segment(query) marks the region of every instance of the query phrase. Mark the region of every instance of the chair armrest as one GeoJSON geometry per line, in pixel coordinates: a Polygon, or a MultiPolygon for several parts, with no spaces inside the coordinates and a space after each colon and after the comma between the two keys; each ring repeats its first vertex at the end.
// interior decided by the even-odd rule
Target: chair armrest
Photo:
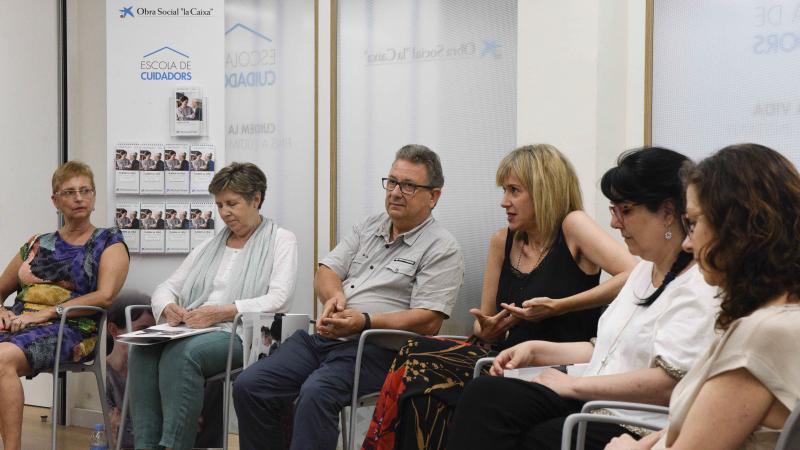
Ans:
{"type": "Polygon", "coordinates": [[[580,413],[588,413],[594,410],[603,408],[616,409],[620,409],[646,412],[659,413],[667,415],[669,412],[669,408],[663,406],[640,403],[613,401],[600,400],[596,401],[590,401],[584,404],[580,413]]]}
{"type": "Polygon", "coordinates": [[[561,450],[572,450],[572,432],[575,425],[579,423],[575,449],[580,450],[584,450],[586,426],[588,422],[626,425],[648,429],[656,431],[661,429],[662,425],[639,420],[629,419],[613,416],[584,413],[576,413],[568,416],[565,421],[562,432],[562,441],[561,450]]]}
{"type": "Polygon", "coordinates": [[[617,409],[657,413],[667,415],[669,411],[667,407],[640,403],[601,400],[585,402],[580,414],[572,414],[576,417],[571,422],[567,421],[564,426],[564,433],[570,432],[570,437],[562,433],[562,448],[569,448],[571,437],[571,431],[576,422],[578,426],[576,444],[576,448],[580,450],[584,448],[585,440],[586,426],[588,422],[596,422],[635,426],[653,430],[657,430],[661,428],[661,424],[652,424],[648,422],[631,419],[626,419],[615,416],[593,414],[589,414],[591,411],[604,408],[617,409]],[[570,423],[569,428],[566,425],[570,423]]]}
{"type": "Polygon", "coordinates": [[[357,355],[357,361],[360,361],[360,356],[367,341],[370,340],[377,346],[390,350],[399,350],[406,342],[408,338],[415,337],[423,337],[419,333],[401,330],[387,329],[369,329],[360,334],[357,355]]]}
{"type": "Polygon", "coordinates": [[[492,364],[496,357],[483,357],[478,360],[475,365],[473,373],[473,378],[478,378],[481,374],[482,369],[486,366],[492,364]]]}
{"type": "Polygon", "coordinates": [[[130,305],[125,308],[126,329],[128,333],[133,332],[132,323],[132,311],[137,310],[152,310],[150,305],[130,305]]]}

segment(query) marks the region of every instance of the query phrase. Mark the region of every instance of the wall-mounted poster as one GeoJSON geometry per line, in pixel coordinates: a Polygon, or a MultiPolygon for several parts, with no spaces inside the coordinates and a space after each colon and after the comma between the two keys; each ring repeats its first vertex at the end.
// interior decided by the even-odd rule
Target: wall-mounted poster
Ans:
{"type": "Polygon", "coordinates": [[[140,234],[139,203],[117,203],[115,217],[115,225],[121,230],[126,244],[130,253],[138,253],[140,249],[140,234]]]}
{"type": "Polygon", "coordinates": [[[114,166],[115,172],[115,193],[138,194],[140,181],[139,172],[140,162],[138,158],[138,144],[132,143],[120,143],[115,146],[114,166]]]}
{"type": "Polygon", "coordinates": [[[139,149],[140,171],[140,194],[164,194],[164,175],[165,165],[163,160],[164,144],[140,144],[139,149]]]}
{"type": "Polygon", "coordinates": [[[206,136],[206,126],[208,114],[207,99],[203,97],[201,88],[197,87],[184,87],[175,89],[171,105],[174,109],[172,116],[171,126],[173,136],[206,136]]]}
{"type": "Polygon", "coordinates": [[[190,210],[190,219],[192,223],[191,227],[191,249],[193,249],[198,245],[208,239],[213,237],[215,233],[215,218],[216,204],[209,202],[192,202],[190,210]]]}
{"type": "Polygon", "coordinates": [[[191,183],[190,190],[190,194],[208,194],[208,187],[214,175],[215,167],[215,146],[212,144],[192,144],[190,152],[191,183]]]}
{"type": "Polygon", "coordinates": [[[166,161],[165,184],[165,194],[190,194],[190,179],[189,144],[166,144],[164,152],[166,161]]]}
{"type": "Polygon", "coordinates": [[[141,226],[140,235],[140,249],[141,253],[164,253],[164,232],[165,228],[164,209],[164,203],[142,203],[140,206],[140,222],[141,226]]]}

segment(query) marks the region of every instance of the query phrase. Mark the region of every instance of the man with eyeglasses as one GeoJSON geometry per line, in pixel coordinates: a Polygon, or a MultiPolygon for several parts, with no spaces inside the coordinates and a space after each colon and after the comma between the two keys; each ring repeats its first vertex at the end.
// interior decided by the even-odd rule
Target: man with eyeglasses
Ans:
{"type": "MultiPolygon", "coordinates": [[[[407,330],[423,334],[435,334],[454,306],[463,278],[464,264],[460,249],[455,239],[431,214],[441,195],[444,182],[440,161],[436,153],[421,145],[407,145],[398,151],[387,177],[382,179],[385,195],[385,212],[370,216],[360,223],[320,263],[315,278],[316,295],[324,307],[317,323],[318,333],[312,335],[300,330],[281,345],[275,353],[253,364],[239,376],[234,387],[234,400],[239,422],[241,449],[287,449],[281,419],[296,397],[291,449],[335,449],[338,437],[338,414],[351,400],[358,333],[371,328],[407,330]]],[[[395,352],[368,344],[363,351],[358,395],[380,390],[395,352]]]]}

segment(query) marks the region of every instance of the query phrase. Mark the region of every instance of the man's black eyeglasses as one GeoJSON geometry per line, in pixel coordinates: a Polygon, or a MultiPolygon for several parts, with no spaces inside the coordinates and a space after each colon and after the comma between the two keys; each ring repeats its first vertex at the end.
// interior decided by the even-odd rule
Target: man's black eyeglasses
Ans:
{"type": "Polygon", "coordinates": [[[436,186],[424,185],[419,185],[414,183],[408,182],[403,182],[390,178],[382,178],[382,185],[384,189],[388,191],[393,191],[399,185],[401,193],[408,195],[413,195],[418,188],[430,189],[434,189],[436,186]]]}

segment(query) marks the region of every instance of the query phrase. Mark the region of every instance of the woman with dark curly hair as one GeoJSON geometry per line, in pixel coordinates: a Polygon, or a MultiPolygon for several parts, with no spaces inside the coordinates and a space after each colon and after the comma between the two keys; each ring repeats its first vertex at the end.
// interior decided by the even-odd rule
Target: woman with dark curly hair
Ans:
{"type": "Polygon", "coordinates": [[[797,244],[800,226],[800,176],[792,163],[774,150],[755,144],[741,144],[727,147],[701,162],[687,177],[687,212],[685,220],[689,233],[683,247],[692,251],[707,282],[720,286],[722,303],[716,326],[722,332],[714,344],[675,388],[670,402],[670,422],[665,433],[656,434],[635,443],[629,435],[614,438],[606,450],[657,449],[735,449],[751,450],[772,449],[791,408],[800,400],[800,354],[796,351],[800,338],[800,279],[800,248],[797,244]]]}

